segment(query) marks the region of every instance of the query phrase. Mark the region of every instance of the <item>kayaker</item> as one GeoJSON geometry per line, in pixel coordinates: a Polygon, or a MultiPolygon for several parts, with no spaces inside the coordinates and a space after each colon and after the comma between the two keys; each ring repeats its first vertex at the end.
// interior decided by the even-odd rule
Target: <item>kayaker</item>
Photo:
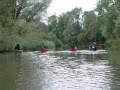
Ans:
{"type": "Polygon", "coordinates": [[[48,49],[47,45],[46,45],[43,43],[42,42],[41,48],[48,49]]]}
{"type": "Polygon", "coordinates": [[[20,50],[20,45],[18,43],[15,47],[15,50],[20,50]]]}
{"type": "Polygon", "coordinates": [[[20,49],[20,45],[18,43],[15,47],[14,52],[15,50],[15,58],[20,59],[21,58],[21,54],[22,50],[20,49]]]}
{"type": "Polygon", "coordinates": [[[72,43],[70,46],[70,50],[72,51],[76,51],[77,50],[77,46],[76,48],[75,43],[72,43]]]}
{"type": "Polygon", "coordinates": [[[40,52],[43,53],[48,51],[48,49],[47,44],[46,46],[43,42],[40,48],[40,52]]]}
{"type": "Polygon", "coordinates": [[[91,48],[91,50],[96,51],[97,50],[97,46],[95,42],[92,42],[90,46],[91,48]]]}

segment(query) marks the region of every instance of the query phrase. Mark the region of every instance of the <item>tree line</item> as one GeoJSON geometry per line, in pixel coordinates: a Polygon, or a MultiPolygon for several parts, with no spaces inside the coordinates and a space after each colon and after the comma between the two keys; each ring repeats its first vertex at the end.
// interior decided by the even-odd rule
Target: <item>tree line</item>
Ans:
{"type": "Polygon", "coordinates": [[[97,43],[97,45],[103,45],[111,49],[119,49],[120,39],[120,29],[119,31],[120,25],[120,1],[118,0],[100,0],[98,1],[95,9],[90,11],[82,11],[82,8],[77,8],[77,7],[72,10],[62,14],[59,16],[53,15],[48,18],[47,24],[41,21],[41,18],[46,14],[45,12],[49,6],[52,1],[53,0],[40,0],[42,1],[36,0],[1,0],[0,3],[0,51],[6,51],[13,50],[15,45],[18,43],[21,45],[24,50],[38,50],[41,43],[43,43],[47,44],[50,49],[68,49],[69,45],[74,42],[81,50],[84,46],[88,46],[93,41],[97,43]]]}

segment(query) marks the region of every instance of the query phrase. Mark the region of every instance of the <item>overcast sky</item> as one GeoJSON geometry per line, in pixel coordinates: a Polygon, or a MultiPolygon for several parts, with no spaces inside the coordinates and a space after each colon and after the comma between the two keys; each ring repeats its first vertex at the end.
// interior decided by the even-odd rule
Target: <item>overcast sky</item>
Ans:
{"type": "Polygon", "coordinates": [[[48,10],[48,16],[50,16],[54,14],[56,14],[58,16],[63,13],[68,12],[66,11],[70,11],[76,7],[79,7],[77,8],[81,7],[83,11],[88,11],[93,10],[96,6],[96,4],[98,0],[53,0],[53,1],[50,6],[48,10]]]}

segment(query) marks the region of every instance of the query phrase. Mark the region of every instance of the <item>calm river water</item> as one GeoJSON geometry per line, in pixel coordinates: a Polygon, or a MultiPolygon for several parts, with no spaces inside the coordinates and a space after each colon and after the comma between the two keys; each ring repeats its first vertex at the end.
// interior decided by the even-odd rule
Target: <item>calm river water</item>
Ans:
{"type": "Polygon", "coordinates": [[[34,52],[23,52],[20,58],[15,58],[15,57],[14,53],[8,53],[0,54],[0,90],[120,90],[120,57],[119,53],[108,53],[107,51],[103,50],[93,51],[81,50],[76,52],[64,51],[49,51],[48,53],[44,54],[40,54],[38,51],[34,52]]]}

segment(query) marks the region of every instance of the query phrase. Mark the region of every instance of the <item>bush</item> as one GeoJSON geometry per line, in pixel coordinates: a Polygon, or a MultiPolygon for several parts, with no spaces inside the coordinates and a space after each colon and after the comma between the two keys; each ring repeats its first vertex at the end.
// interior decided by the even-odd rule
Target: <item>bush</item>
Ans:
{"type": "Polygon", "coordinates": [[[29,34],[25,37],[22,39],[21,45],[22,49],[26,51],[31,50],[39,50],[40,45],[43,43],[48,46],[49,50],[54,50],[55,49],[55,45],[52,41],[43,39],[42,37],[42,40],[39,33],[31,33],[29,34]]]}

